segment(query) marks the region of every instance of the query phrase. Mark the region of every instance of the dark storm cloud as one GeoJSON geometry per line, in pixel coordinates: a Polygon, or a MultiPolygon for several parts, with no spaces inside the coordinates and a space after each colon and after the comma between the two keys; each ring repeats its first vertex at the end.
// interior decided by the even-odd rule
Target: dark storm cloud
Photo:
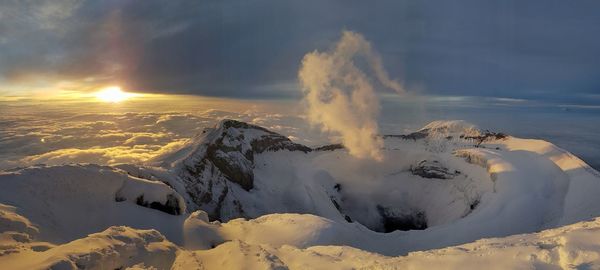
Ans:
{"type": "Polygon", "coordinates": [[[326,49],[340,37],[341,30],[347,29],[362,33],[381,54],[391,76],[402,79],[409,89],[422,89],[427,94],[491,96],[542,99],[559,102],[600,103],[600,37],[597,33],[600,22],[600,1],[588,1],[320,1],[83,1],[71,0],[49,1],[9,1],[0,2],[0,77],[6,85],[17,85],[35,79],[76,81],[80,85],[119,84],[137,91],[179,93],[239,97],[281,97],[297,95],[297,72],[302,58],[307,52],[326,49]]]}

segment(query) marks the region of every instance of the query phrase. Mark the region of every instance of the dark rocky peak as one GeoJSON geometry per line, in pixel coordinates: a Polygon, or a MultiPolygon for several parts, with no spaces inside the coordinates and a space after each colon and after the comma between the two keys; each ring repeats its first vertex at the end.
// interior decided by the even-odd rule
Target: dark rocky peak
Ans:
{"type": "Polygon", "coordinates": [[[219,171],[230,181],[239,184],[243,189],[248,190],[252,189],[254,176],[252,171],[253,167],[254,155],[269,151],[278,151],[282,150],[299,151],[307,153],[313,150],[309,147],[299,144],[293,142],[286,137],[258,126],[234,120],[225,119],[218,123],[216,127],[205,136],[205,140],[200,144],[184,162],[188,171],[198,174],[205,169],[214,167],[219,171]]]}
{"type": "Polygon", "coordinates": [[[424,132],[419,131],[408,134],[392,135],[385,135],[381,136],[385,139],[390,138],[396,138],[406,140],[411,140],[415,141],[417,140],[426,138],[429,135],[425,132],[424,132]]]}
{"type": "Polygon", "coordinates": [[[505,140],[508,136],[507,134],[491,132],[487,130],[486,131],[476,136],[461,136],[460,138],[462,139],[475,141],[476,145],[474,146],[478,147],[484,142],[490,141],[501,140],[505,140]]]}
{"type": "Polygon", "coordinates": [[[215,142],[224,142],[229,145],[230,145],[242,148],[237,150],[243,150],[245,155],[249,155],[249,151],[255,154],[271,151],[287,150],[292,151],[300,151],[306,153],[310,152],[312,149],[306,146],[292,142],[291,140],[286,137],[262,127],[234,120],[227,119],[221,121],[217,126],[217,131],[220,131],[221,135],[219,139],[215,142]]]}
{"type": "Polygon", "coordinates": [[[286,137],[258,126],[234,120],[222,120],[213,129],[208,129],[197,139],[188,155],[181,159],[176,167],[177,173],[183,183],[191,201],[187,203],[191,210],[202,209],[208,212],[212,219],[218,219],[222,216],[221,209],[227,204],[229,209],[237,209],[230,215],[243,216],[244,211],[241,204],[232,195],[238,187],[243,191],[249,191],[254,188],[254,156],[266,152],[272,152],[284,150],[291,151],[297,151],[305,153],[312,151],[309,147],[293,142],[286,137]]]}

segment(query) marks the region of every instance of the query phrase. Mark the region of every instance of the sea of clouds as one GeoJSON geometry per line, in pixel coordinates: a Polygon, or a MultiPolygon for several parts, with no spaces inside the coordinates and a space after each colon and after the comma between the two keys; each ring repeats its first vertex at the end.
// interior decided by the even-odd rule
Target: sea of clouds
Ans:
{"type": "MultiPolygon", "coordinates": [[[[221,119],[236,119],[261,126],[282,134],[299,143],[314,146],[343,141],[342,137],[335,132],[323,132],[321,128],[310,123],[305,114],[305,109],[299,101],[238,101],[230,100],[208,104],[200,97],[186,97],[182,99],[169,99],[159,102],[165,106],[158,106],[154,103],[142,101],[119,104],[43,102],[0,102],[0,170],[42,163],[51,164],[76,163],[80,162],[104,164],[129,163],[142,163],[158,155],[175,150],[204,129],[213,126],[221,119]]],[[[600,168],[600,127],[593,124],[600,121],[600,113],[593,111],[561,110],[554,107],[532,108],[531,104],[506,104],[495,105],[484,100],[441,101],[435,97],[419,101],[405,97],[398,101],[384,97],[378,123],[380,134],[405,134],[418,129],[431,121],[441,119],[461,119],[475,124],[482,128],[526,138],[535,138],[550,141],[582,158],[596,168],[600,168]]]]}
{"type": "Polygon", "coordinates": [[[155,107],[142,101],[121,109],[122,104],[99,104],[47,102],[43,104],[13,102],[9,104],[2,104],[0,119],[0,169],[28,166],[36,164],[93,163],[101,164],[142,163],[158,155],[173,151],[182,146],[186,141],[206,128],[214,126],[221,119],[234,119],[262,126],[285,135],[298,142],[313,145],[326,142],[327,138],[320,135],[319,131],[310,127],[302,117],[292,113],[282,114],[267,105],[258,106],[262,109],[246,109],[232,101],[228,101],[219,106],[209,107],[204,104],[201,98],[187,97],[187,106],[177,106],[177,100],[164,101],[171,104],[166,111],[157,111],[155,107]],[[111,110],[121,112],[104,112],[103,105],[111,110]],[[215,109],[220,106],[227,110],[215,109]],[[196,103],[189,101],[197,98],[196,103]]]}

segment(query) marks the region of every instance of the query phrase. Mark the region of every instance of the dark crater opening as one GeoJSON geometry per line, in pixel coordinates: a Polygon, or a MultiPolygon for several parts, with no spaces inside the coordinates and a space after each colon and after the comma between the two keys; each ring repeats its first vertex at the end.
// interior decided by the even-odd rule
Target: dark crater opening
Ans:
{"type": "MultiPolygon", "coordinates": [[[[144,195],[142,194],[136,198],[136,204],[145,207],[158,210],[172,215],[180,215],[182,212],[177,198],[172,194],[167,195],[167,200],[164,204],[160,202],[152,201],[154,202],[149,202],[144,199],[144,195]]],[[[115,201],[120,201],[117,197],[115,201]]]]}
{"type": "Polygon", "coordinates": [[[381,217],[382,224],[381,229],[376,231],[388,233],[398,230],[404,231],[415,230],[423,230],[428,227],[427,222],[427,218],[425,212],[417,210],[405,211],[401,211],[395,210],[391,208],[377,205],[377,209],[381,217]]]}

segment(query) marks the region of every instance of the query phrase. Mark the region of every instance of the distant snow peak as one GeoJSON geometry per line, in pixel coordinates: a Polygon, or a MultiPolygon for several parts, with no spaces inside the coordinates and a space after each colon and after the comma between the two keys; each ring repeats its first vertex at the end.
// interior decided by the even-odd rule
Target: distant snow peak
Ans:
{"type": "Polygon", "coordinates": [[[426,133],[429,137],[444,138],[449,136],[453,136],[460,137],[458,136],[471,137],[480,136],[482,132],[474,125],[462,120],[449,120],[445,121],[441,120],[439,121],[434,121],[421,128],[418,132],[422,133],[426,133]]]}

